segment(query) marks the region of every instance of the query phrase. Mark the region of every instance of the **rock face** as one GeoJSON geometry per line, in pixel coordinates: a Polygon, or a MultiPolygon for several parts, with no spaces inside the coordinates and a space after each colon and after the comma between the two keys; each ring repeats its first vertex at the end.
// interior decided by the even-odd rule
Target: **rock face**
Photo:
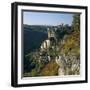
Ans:
{"type": "Polygon", "coordinates": [[[59,75],[65,75],[66,70],[65,69],[67,65],[66,64],[65,58],[62,56],[57,56],[55,60],[58,65],[59,65],[58,74],[59,75]]]}
{"type": "Polygon", "coordinates": [[[60,67],[58,70],[58,75],[61,76],[65,75],[65,70],[64,69],[60,67]]]}
{"type": "Polygon", "coordinates": [[[67,56],[62,56],[64,55],[56,57],[55,60],[57,64],[58,66],[59,64],[58,75],[76,75],[80,74],[80,60],[76,58],[78,57],[76,56],[71,54],[67,56]]]}
{"type": "Polygon", "coordinates": [[[80,58],[76,55],[72,53],[73,54],[71,54],[67,56],[66,57],[68,61],[67,62],[67,68],[68,68],[67,72],[68,76],[70,74],[75,75],[79,75],[80,73],[80,58]],[[68,72],[68,70],[69,70],[69,71],[68,72]]]}

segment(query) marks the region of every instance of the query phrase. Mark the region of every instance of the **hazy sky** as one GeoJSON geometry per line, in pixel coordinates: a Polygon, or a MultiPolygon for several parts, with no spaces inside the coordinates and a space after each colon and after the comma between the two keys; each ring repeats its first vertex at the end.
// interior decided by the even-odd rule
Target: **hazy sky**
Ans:
{"type": "Polygon", "coordinates": [[[23,22],[24,24],[33,25],[55,25],[53,26],[58,25],[62,23],[71,25],[73,18],[73,14],[67,13],[58,13],[52,12],[54,13],[48,12],[50,13],[44,12],[36,12],[24,11],[23,14],[23,22]]]}

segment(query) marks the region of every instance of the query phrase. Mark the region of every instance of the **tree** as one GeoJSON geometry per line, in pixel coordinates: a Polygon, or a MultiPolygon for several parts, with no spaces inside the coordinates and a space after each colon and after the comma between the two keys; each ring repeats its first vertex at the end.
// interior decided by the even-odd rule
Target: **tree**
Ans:
{"type": "Polygon", "coordinates": [[[73,17],[72,25],[72,29],[75,31],[80,31],[80,14],[75,14],[73,17]]]}

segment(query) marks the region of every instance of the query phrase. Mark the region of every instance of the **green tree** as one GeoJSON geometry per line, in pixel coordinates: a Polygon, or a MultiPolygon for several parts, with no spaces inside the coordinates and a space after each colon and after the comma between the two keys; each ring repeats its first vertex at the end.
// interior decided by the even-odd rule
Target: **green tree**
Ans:
{"type": "Polygon", "coordinates": [[[75,31],[80,31],[80,14],[75,14],[73,17],[72,25],[72,29],[75,31]]]}

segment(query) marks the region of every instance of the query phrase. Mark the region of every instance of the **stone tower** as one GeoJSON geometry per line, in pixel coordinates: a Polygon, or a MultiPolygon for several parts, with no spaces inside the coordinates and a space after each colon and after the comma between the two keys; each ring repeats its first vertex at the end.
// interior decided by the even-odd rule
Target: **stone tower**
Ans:
{"type": "Polygon", "coordinates": [[[48,38],[55,38],[55,33],[53,29],[47,28],[48,34],[48,38]]]}

